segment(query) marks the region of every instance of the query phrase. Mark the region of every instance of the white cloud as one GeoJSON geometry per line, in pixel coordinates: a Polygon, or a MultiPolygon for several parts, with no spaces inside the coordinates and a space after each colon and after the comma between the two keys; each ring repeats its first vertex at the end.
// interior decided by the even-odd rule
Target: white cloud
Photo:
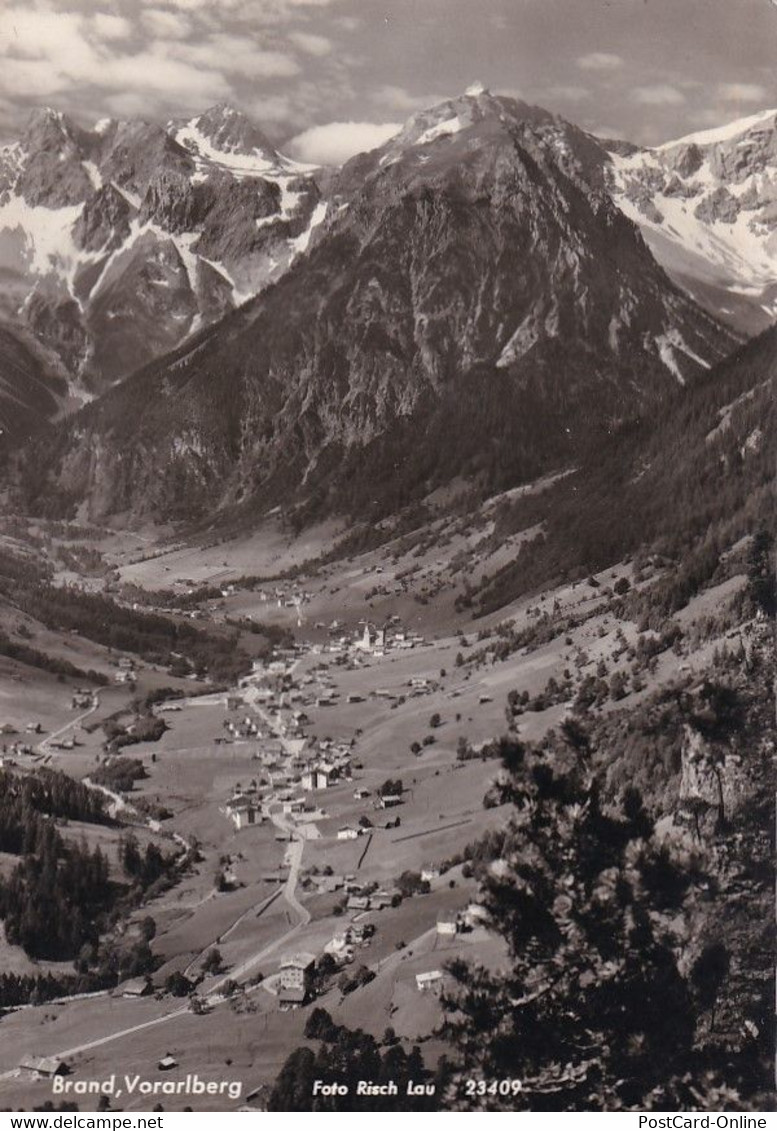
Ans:
{"type": "Polygon", "coordinates": [[[310,55],[319,57],[327,55],[332,51],[332,44],[330,40],[323,36],[301,32],[294,32],[289,35],[290,41],[301,50],[310,55]]]}
{"type": "Polygon", "coordinates": [[[204,67],[228,74],[238,74],[252,79],[265,78],[291,77],[300,73],[300,66],[291,55],[279,50],[266,50],[259,47],[251,36],[216,34],[199,43],[157,42],[153,48],[160,57],[175,59],[195,67],[204,67]]]}
{"type": "Polygon", "coordinates": [[[602,52],[594,52],[582,56],[577,59],[577,63],[578,67],[585,70],[602,71],[612,71],[621,68],[624,64],[624,60],[617,54],[602,52]]]}
{"type": "Polygon", "coordinates": [[[387,123],[379,124],[367,122],[341,121],[313,127],[302,132],[289,141],[285,147],[291,155],[301,160],[315,164],[340,165],[356,154],[377,148],[401,129],[401,123],[387,123]]]}
{"type": "Polygon", "coordinates": [[[668,84],[656,84],[637,87],[632,91],[632,99],[642,105],[658,106],[663,105],[679,105],[686,101],[685,96],[675,87],[668,84]]]}
{"type": "Polygon", "coordinates": [[[766,89],[759,84],[747,83],[724,83],[719,85],[719,95],[727,101],[757,103],[766,101],[768,96],[766,89]]]}
{"type": "Polygon", "coordinates": [[[191,32],[193,26],[189,17],[181,13],[157,8],[150,8],[143,11],[140,18],[144,30],[155,38],[183,38],[191,32]]]}
{"type": "Polygon", "coordinates": [[[132,35],[133,29],[131,22],[120,16],[103,12],[98,12],[91,18],[91,26],[97,37],[108,41],[126,39],[132,35]]]}

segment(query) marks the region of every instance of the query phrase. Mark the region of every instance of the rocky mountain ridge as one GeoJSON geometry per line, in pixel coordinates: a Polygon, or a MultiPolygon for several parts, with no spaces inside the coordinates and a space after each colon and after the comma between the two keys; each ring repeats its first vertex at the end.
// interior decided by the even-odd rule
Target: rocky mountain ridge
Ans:
{"type": "Polygon", "coordinates": [[[103,120],[89,131],[49,108],[33,115],[21,140],[0,149],[0,266],[5,282],[0,313],[9,321],[21,321],[60,358],[78,388],[93,394],[177,344],[256,293],[281,272],[306,244],[307,229],[320,195],[310,169],[282,156],[244,115],[225,105],[186,121],[172,121],[164,127],[147,122],[103,120]]]}
{"type": "Polygon", "coordinates": [[[759,332],[777,320],[777,110],[767,110],[724,126],[696,133],[651,149],[611,147],[608,184],[615,203],[638,225],[648,245],[669,274],[706,308],[748,335],[759,332]]]}
{"type": "Polygon", "coordinates": [[[575,460],[604,434],[676,392],[732,349],[737,340],[669,281],[634,226],[610,200],[603,170],[607,155],[590,136],[542,110],[477,89],[413,118],[396,138],[346,164],[315,211],[309,248],[273,286],[174,352],[124,381],[59,430],[36,467],[30,505],[85,507],[89,515],[193,521],[236,510],[259,511],[279,503],[295,510],[298,520],[332,510],[386,513],[461,475],[492,492],[575,460]]]}

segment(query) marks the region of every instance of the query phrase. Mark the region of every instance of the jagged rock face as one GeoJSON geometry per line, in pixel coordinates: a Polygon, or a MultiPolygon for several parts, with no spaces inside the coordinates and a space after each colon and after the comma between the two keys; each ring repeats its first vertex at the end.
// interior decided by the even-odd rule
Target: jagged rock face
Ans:
{"type": "Polygon", "coordinates": [[[21,143],[28,156],[19,174],[15,188],[19,195],[31,206],[42,205],[53,209],[79,204],[91,190],[90,178],[83,167],[79,133],[62,115],[45,110],[32,117],[21,143]]]}
{"type": "Polygon", "coordinates": [[[142,195],[154,178],[165,172],[178,173],[183,176],[191,176],[194,170],[194,163],[188,153],[160,127],[141,121],[118,123],[110,135],[110,145],[100,165],[101,176],[132,193],[142,195]]]}
{"type": "Polygon", "coordinates": [[[73,238],[78,247],[85,251],[96,252],[112,252],[118,249],[127,239],[130,233],[131,208],[126,199],[112,184],[106,184],[87,199],[73,229],[73,238]]]}
{"type": "Polygon", "coordinates": [[[65,294],[47,291],[45,287],[30,296],[25,312],[27,325],[40,343],[49,350],[69,369],[76,368],[88,347],[87,334],[82,322],[80,309],[77,302],[65,294]]]}
{"type": "Polygon", "coordinates": [[[52,370],[33,343],[25,340],[7,327],[0,325],[0,448],[4,448],[9,440],[27,439],[44,421],[52,419],[60,409],[67,392],[67,386],[64,378],[53,375],[52,370]]]}
{"type": "Polygon", "coordinates": [[[616,203],[641,227],[649,246],[670,275],[706,308],[745,334],[755,334],[773,323],[777,315],[777,111],[768,111],[718,129],[707,131],[652,149],[623,153],[611,146],[610,190],[616,203]]]}
{"type": "Polygon", "coordinates": [[[272,157],[275,153],[274,148],[265,134],[243,115],[226,105],[217,105],[198,117],[194,122],[195,127],[203,137],[209,139],[215,149],[222,152],[247,155],[260,152],[272,157]]]}
{"type": "Polygon", "coordinates": [[[113,389],[59,433],[49,450],[49,483],[58,482],[70,503],[85,502],[90,514],[194,520],[218,509],[299,503],[307,515],[334,509],[385,512],[460,475],[494,490],[578,459],[604,428],[637,415],[729,351],[735,340],[671,284],[634,228],[604,192],[604,155],[587,136],[544,112],[479,92],[413,119],[397,138],[346,165],[316,209],[309,250],[278,283],[195,341],[113,389]]]}
{"type": "Polygon", "coordinates": [[[61,114],[45,110],[34,116],[20,141],[0,149],[0,269],[13,283],[3,304],[4,313],[45,336],[42,340],[57,349],[54,322],[66,312],[61,357],[77,387],[97,392],[132,369],[157,357],[157,349],[174,347],[188,334],[251,296],[282,274],[298,250],[295,242],[306,229],[319,195],[309,171],[279,155],[249,119],[227,107],[217,107],[197,119],[160,126],[142,121],[103,121],[91,131],[80,129],[61,114]],[[144,286],[138,295],[138,249],[152,260],[169,258],[172,239],[184,273],[156,281],[154,302],[144,286]],[[112,322],[116,317],[135,318],[118,332],[112,322]],[[149,333],[150,310],[157,323],[149,333]],[[118,273],[120,264],[128,269],[123,280],[118,273]]]}

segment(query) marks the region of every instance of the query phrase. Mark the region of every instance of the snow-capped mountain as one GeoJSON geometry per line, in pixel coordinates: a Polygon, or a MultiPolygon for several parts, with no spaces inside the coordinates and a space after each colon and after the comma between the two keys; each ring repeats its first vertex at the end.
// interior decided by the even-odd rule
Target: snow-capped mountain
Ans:
{"type": "Polygon", "coordinates": [[[103,121],[86,131],[52,109],[34,114],[21,140],[0,149],[0,268],[4,281],[0,312],[7,320],[20,320],[61,359],[79,387],[96,391],[162,353],[255,294],[279,275],[306,244],[310,221],[315,218],[319,192],[308,168],[281,155],[246,117],[230,107],[220,105],[189,121],[173,121],[162,127],[142,121],[103,121]]]}
{"type": "Polygon", "coordinates": [[[384,515],[458,478],[489,494],[585,457],[607,432],[652,411],[730,351],[737,339],[668,279],[632,222],[614,205],[604,185],[608,154],[594,138],[543,110],[477,89],[412,118],[396,138],[346,164],[315,211],[309,247],[274,285],[173,352],[113,387],[29,452],[30,479],[24,506],[86,507],[82,513],[187,521],[275,506],[296,507],[299,520],[335,510],[384,515]]]}
{"type": "Polygon", "coordinates": [[[639,227],[656,257],[670,275],[708,309],[746,333],[755,333],[777,320],[777,110],[768,110],[718,128],[696,133],[649,150],[620,146],[611,153],[610,189],[617,204],[639,227]]]}

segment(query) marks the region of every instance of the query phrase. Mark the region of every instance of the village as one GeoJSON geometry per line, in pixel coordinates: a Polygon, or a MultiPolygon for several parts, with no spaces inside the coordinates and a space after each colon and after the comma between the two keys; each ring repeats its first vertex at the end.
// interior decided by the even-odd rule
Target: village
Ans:
{"type": "MultiPolygon", "coordinates": [[[[504,942],[490,931],[488,914],[469,862],[479,843],[502,830],[510,812],[486,802],[500,765],[494,743],[510,721],[529,742],[560,725],[590,673],[634,664],[638,627],[612,614],[618,593],[635,576],[629,564],[527,599],[466,631],[433,603],[394,594],[409,566],[373,552],[339,573],[327,567],[316,577],[276,586],[197,578],[171,579],[174,591],[202,592],[190,610],[171,605],[169,615],[188,622],[191,612],[225,627],[243,626],[243,641],[260,644],[245,676],[216,691],[184,667],[154,665],[135,654],[101,650],[81,637],[68,637],[60,647],[100,674],[101,686],[52,679],[45,698],[18,687],[18,707],[3,719],[3,768],[23,775],[44,767],[70,775],[105,796],[115,828],[68,822],[61,832],[102,846],[117,877],[119,844],[129,829],[139,842],[196,862],[160,893],[149,893],[121,930],[127,947],[152,923],[152,967],[124,978],[113,988],[6,1013],[7,1052],[0,1054],[0,1091],[41,1099],[62,1072],[72,1082],[108,1075],[118,1050],[130,1071],[184,1081],[188,1072],[221,1074],[226,1058],[243,1088],[239,1105],[257,1111],[287,1055],[302,1042],[310,1011],[321,1006],[339,1023],[380,1036],[389,1030],[435,1061],[451,962],[460,957],[499,970],[508,960],[504,942]],[[271,648],[249,625],[277,627],[271,648]],[[504,647],[518,629],[524,634],[521,647],[504,647]],[[558,635],[544,628],[555,621],[571,626],[558,635]]],[[[682,672],[708,664],[716,640],[702,639],[683,656],[682,672]]],[[[677,672],[677,657],[670,650],[651,659],[651,686],[677,672]]],[[[159,584],[162,560],[123,568],[129,579],[159,584]]],[[[3,946],[8,970],[34,969],[15,947],[3,946]]],[[[435,571],[434,545],[413,569],[435,571]]],[[[122,1098],[127,1110],[142,1108],[142,1097],[122,1098]]],[[[634,675],[632,700],[649,691],[634,675]]],[[[742,583],[732,576],[716,600],[742,583]]]]}

